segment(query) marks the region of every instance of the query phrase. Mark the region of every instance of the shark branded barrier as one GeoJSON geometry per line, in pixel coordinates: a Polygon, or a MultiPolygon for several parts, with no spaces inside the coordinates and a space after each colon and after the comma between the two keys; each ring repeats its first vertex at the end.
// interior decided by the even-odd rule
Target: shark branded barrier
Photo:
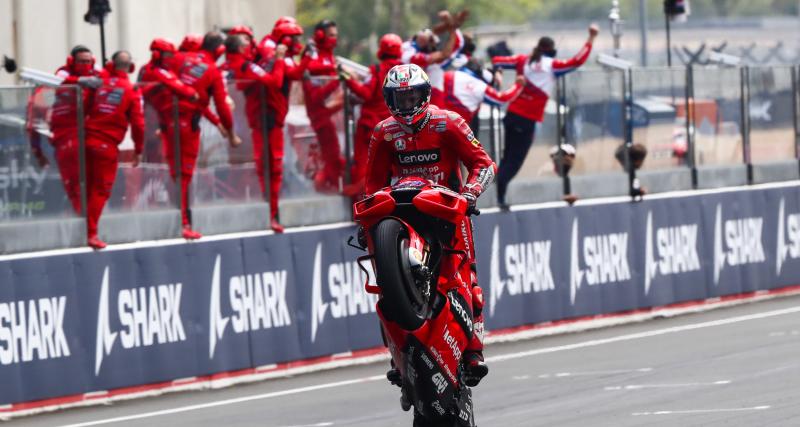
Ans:
{"type": "MultiPolygon", "coordinates": [[[[0,404],[24,402],[231,371],[381,346],[382,342],[374,309],[376,298],[362,290],[365,277],[354,260],[360,253],[345,243],[356,227],[347,225],[291,233],[88,253],[80,251],[45,257],[0,257],[0,404]]],[[[490,330],[582,316],[622,311],[800,284],[800,183],[660,198],[634,203],[626,202],[526,210],[482,215],[475,219],[479,277],[486,297],[486,327],[490,330]]]]}

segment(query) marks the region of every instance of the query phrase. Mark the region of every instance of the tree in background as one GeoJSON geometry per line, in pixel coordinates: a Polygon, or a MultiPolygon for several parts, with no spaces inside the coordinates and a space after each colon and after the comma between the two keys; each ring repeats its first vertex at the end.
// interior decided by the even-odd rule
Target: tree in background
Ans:
{"type": "MultiPolygon", "coordinates": [[[[339,53],[364,63],[373,63],[378,37],[390,31],[407,38],[419,29],[429,27],[437,20],[436,13],[444,9],[454,12],[467,8],[472,12],[466,27],[481,25],[502,24],[521,24],[534,21],[605,20],[611,5],[611,0],[379,0],[297,0],[297,18],[304,28],[308,29],[321,19],[332,19],[337,22],[340,35],[339,53]]],[[[751,16],[798,15],[798,0],[691,0],[692,19],[742,17],[751,16]]],[[[620,0],[620,8],[628,13],[627,20],[636,21],[639,0],[620,0]]],[[[648,0],[650,18],[658,22],[662,15],[662,0],[648,0]]]]}

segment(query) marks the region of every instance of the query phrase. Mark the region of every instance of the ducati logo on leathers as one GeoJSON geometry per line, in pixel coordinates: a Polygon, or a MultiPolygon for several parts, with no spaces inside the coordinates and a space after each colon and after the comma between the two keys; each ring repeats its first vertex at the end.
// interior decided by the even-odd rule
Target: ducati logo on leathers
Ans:
{"type": "Polygon", "coordinates": [[[209,358],[213,359],[218,341],[223,338],[227,325],[230,323],[234,333],[239,334],[254,331],[289,326],[292,322],[286,299],[287,277],[286,270],[232,276],[228,280],[228,296],[227,300],[232,310],[231,317],[222,316],[221,269],[221,256],[217,254],[212,275],[209,314],[210,321],[209,332],[209,358]]]}
{"type": "Polygon", "coordinates": [[[436,163],[440,160],[440,149],[432,149],[430,150],[422,150],[407,152],[398,152],[397,154],[399,163],[404,166],[413,165],[422,165],[436,163]]]}
{"type": "MultiPolygon", "coordinates": [[[[367,293],[364,287],[367,279],[356,262],[332,263],[323,270],[322,259],[323,248],[322,243],[318,243],[315,251],[312,284],[311,319],[311,341],[315,342],[318,330],[325,321],[329,307],[332,318],[337,319],[363,314],[374,313],[377,301],[377,295],[367,293]],[[327,290],[331,300],[326,302],[323,293],[323,283],[327,283],[327,290]],[[322,276],[324,270],[327,274],[322,276]]],[[[368,270],[370,283],[374,283],[374,274],[371,270],[371,264],[364,264],[368,270]]]]}
{"type": "Polygon", "coordinates": [[[180,312],[182,284],[180,283],[120,290],[116,296],[114,306],[109,305],[109,267],[106,267],[103,276],[98,307],[96,342],[95,375],[99,375],[104,358],[110,355],[118,336],[123,349],[128,349],[186,341],[186,337],[180,312]],[[119,331],[112,331],[110,319],[111,307],[117,307],[117,317],[121,326],[119,331]]]}
{"type": "Polygon", "coordinates": [[[491,288],[489,307],[489,312],[492,317],[497,304],[506,290],[512,295],[535,293],[554,290],[555,286],[550,263],[552,243],[550,240],[519,243],[501,246],[499,236],[499,227],[495,226],[492,239],[490,271],[491,288]],[[505,265],[506,278],[501,276],[501,254],[505,265]]]}
{"type": "Polygon", "coordinates": [[[624,232],[590,236],[584,236],[582,240],[582,252],[579,243],[579,221],[575,219],[572,226],[570,268],[570,300],[574,305],[578,291],[582,285],[584,278],[589,286],[593,286],[630,280],[631,276],[627,254],[628,246],[628,233],[624,232]],[[581,258],[586,268],[581,268],[581,258]]]}
{"type": "Polygon", "coordinates": [[[779,207],[778,220],[777,245],[776,258],[776,276],[781,274],[782,268],[787,259],[795,259],[800,258],[800,213],[785,215],[785,199],[781,198],[779,207]]]}
{"type": "Polygon", "coordinates": [[[719,285],[720,274],[726,265],[734,267],[741,265],[764,262],[766,259],[762,243],[763,218],[759,217],[732,219],[724,221],[724,230],[722,219],[722,207],[718,203],[716,213],[714,235],[714,284],[719,285]]]}
{"type": "Polygon", "coordinates": [[[692,224],[669,227],[663,227],[656,229],[654,239],[652,212],[648,212],[646,227],[645,264],[645,295],[649,293],[652,282],[659,273],[664,276],[669,275],[701,270],[697,246],[698,224],[692,224]]]}

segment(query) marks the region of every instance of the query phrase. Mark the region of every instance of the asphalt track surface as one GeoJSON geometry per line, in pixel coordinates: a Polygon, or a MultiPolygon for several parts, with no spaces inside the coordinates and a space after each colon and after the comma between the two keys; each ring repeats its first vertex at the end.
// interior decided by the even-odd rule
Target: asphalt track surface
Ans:
{"type": "MultiPolygon", "coordinates": [[[[701,313],[616,327],[491,346],[487,350],[492,372],[474,392],[477,422],[480,427],[497,426],[800,426],[800,295],[753,303],[701,313]]],[[[261,382],[214,391],[185,392],[25,418],[6,423],[11,426],[263,426],[269,427],[410,426],[412,416],[399,408],[399,390],[384,380],[387,362],[261,382]]]]}

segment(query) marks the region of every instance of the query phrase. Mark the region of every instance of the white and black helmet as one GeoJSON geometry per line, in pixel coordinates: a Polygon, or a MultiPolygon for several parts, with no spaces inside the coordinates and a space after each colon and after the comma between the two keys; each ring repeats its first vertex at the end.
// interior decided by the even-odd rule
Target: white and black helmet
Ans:
{"type": "Polygon", "coordinates": [[[431,88],[430,80],[422,68],[414,64],[404,64],[393,67],[388,73],[383,84],[383,95],[387,106],[393,116],[402,123],[409,126],[413,126],[425,117],[430,104],[431,88]]]}

